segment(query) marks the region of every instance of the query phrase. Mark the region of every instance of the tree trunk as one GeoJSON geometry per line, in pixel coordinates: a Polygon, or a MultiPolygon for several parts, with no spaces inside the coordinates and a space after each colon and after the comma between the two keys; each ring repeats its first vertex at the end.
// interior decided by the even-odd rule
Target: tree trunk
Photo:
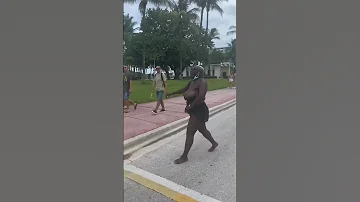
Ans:
{"type": "Polygon", "coordinates": [[[183,52],[182,48],[183,50],[182,35],[183,28],[182,25],[182,19],[180,15],[180,35],[179,33],[180,37],[180,42],[179,57],[179,65],[180,65],[179,69],[182,70],[183,64],[183,52]]]}
{"type": "MultiPolygon", "coordinates": [[[[183,64],[182,57],[182,52],[180,49],[180,54],[179,55],[180,59],[180,63],[178,64],[180,65],[179,69],[182,69],[183,64]]],[[[182,45],[181,44],[181,46],[182,46],[182,45]]]]}
{"type": "Polygon", "coordinates": [[[145,78],[145,51],[144,49],[142,56],[142,72],[143,74],[142,79],[144,82],[145,78]]]}
{"type": "MultiPolygon", "coordinates": [[[[203,19],[203,15],[205,8],[205,6],[201,7],[201,15],[199,29],[199,37],[201,38],[197,39],[201,42],[202,42],[202,27],[203,19]]],[[[196,52],[196,60],[199,61],[200,61],[200,52],[202,51],[201,48],[203,47],[199,46],[197,51],[196,52]]]]}
{"type": "Polygon", "coordinates": [[[208,31],[209,17],[209,13],[210,9],[208,6],[207,11],[207,16],[206,29],[205,35],[207,36],[208,35],[208,31]]]}
{"type": "Polygon", "coordinates": [[[200,31],[200,35],[202,31],[203,15],[205,7],[203,7],[201,8],[201,12],[200,25],[200,30],[199,28],[200,31]]]}
{"type": "MultiPolygon", "coordinates": [[[[142,64],[143,74],[142,78],[143,76],[142,80],[144,81],[146,76],[145,75],[145,62],[146,58],[145,56],[146,52],[146,48],[144,38],[143,39],[143,45],[142,60],[142,64]]],[[[144,23],[145,16],[145,12],[144,11],[142,18],[142,22],[140,23],[144,23]]]]}
{"type": "MultiPolygon", "coordinates": [[[[207,7],[207,16],[206,29],[205,36],[209,35],[208,34],[208,29],[209,19],[209,15],[210,7],[207,7]]],[[[206,56],[205,60],[207,61],[205,62],[208,62],[210,68],[210,61],[209,52],[207,48],[205,53],[204,53],[206,56]]]]}

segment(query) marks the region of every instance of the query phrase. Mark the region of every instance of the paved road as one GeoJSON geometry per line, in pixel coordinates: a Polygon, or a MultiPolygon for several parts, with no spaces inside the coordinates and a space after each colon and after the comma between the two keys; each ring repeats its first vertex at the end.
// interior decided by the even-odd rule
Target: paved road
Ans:
{"type": "MultiPolygon", "coordinates": [[[[236,201],[236,116],[236,107],[233,107],[211,118],[207,124],[214,137],[219,142],[219,146],[212,154],[206,151],[212,145],[199,133],[196,134],[195,141],[189,155],[189,161],[180,165],[176,165],[172,162],[182,154],[185,139],[184,132],[159,142],[134,154],[130,163],[125,164],[125,170],[129,170],[136,174],[124,181],[125,191],[125,201],[132,202],[141,202],[146,201],[163,202],[172,201],[170,196],[178,195],[175,197],[186,197],[186,195],[199,200],[199,196],[204,198],[199,201],[214,201],[232,202],[236,201]],[[135,182],[133,181],[137,181],[143,184],[147,184],[147,187],[135,182]],[[181,190],[174,193],[168,188],[175,190],[181,190]],[[157,192],[150,189],[161,190],[157,192]]],[[[192,201],[190,199],[182,201],[192,201]]]]}

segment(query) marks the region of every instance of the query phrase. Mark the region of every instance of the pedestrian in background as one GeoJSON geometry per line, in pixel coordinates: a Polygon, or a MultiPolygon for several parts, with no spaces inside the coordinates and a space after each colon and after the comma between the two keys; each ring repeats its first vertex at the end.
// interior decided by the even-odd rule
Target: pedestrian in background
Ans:
{"type": "Polygon", "coordinates": [[[151,112],[156,115],[159,107],[161,104],[162,110],[161,108],[160,112],[166,112],[163,99],[165,91],[167,94],[167,90],[166,77],[162,71],[163,70],[159,67],[161,66],[156,66],[156,72],[154,76],[153,85],[152,91],[154,92],[156,89],[157,103],[155,109],[151,112]]]}
{"type": "Polygon", "coordinates": [[[230,89],[234,88],[233,87],[234,78],[232,73],[231,72],[228,78],[229,84],[230,89]]]}
{"type": "Polygon", "coordinates": [[[235,72],[233,77],[234,81],[234,84],[236,88],[236,72],[235,72]]]}
{"type": "Polygon", "coordinates": [[[123,96],[124,108],[124,112],[127,113],[129,112],[129,106],[132,105],[134,106],[134,110],[136,110],[137,106],[137,104],[130,100],[130,95],[132,92],[132,76],[130,72],[129,71],[127,66],[124,66],[123,69],[123,96]]]}

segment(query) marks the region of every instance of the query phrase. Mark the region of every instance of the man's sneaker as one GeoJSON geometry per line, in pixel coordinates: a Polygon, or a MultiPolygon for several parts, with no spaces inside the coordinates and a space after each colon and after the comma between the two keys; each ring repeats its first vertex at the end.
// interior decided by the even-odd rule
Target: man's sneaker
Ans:
{"type": "Polygon", "coordinates": [[[166,110],[165,109],[161,109],[160,112],[165,112],[166,110]]]}
{"type": "Polygon", "coordinates": [[[157,114],[157,110],[153,110],[152,113],[156,115],[157,114]]]}

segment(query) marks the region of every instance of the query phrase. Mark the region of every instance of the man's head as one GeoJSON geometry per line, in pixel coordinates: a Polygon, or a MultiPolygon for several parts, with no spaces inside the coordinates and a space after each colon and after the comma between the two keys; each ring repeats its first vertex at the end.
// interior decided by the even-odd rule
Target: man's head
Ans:
{"type": "Polygon", "coordinates": [[[159,73],[161,72],[161,70],[160,66],[156,66],[156,72],[159,73]]]}
{"type": "Polygon", "coordinates": [[[204,71],[203,67],[197,65],[193,67],[191,71],[191,75],[190,75],[192,79],[203,78],[204,76],[204,71]]]}
{"type": "Polygon", "coordinates": [[[126,66],[124,66],[123,69],[124,72],[127,72],[128,71],[128,67],[126,66]]]}

